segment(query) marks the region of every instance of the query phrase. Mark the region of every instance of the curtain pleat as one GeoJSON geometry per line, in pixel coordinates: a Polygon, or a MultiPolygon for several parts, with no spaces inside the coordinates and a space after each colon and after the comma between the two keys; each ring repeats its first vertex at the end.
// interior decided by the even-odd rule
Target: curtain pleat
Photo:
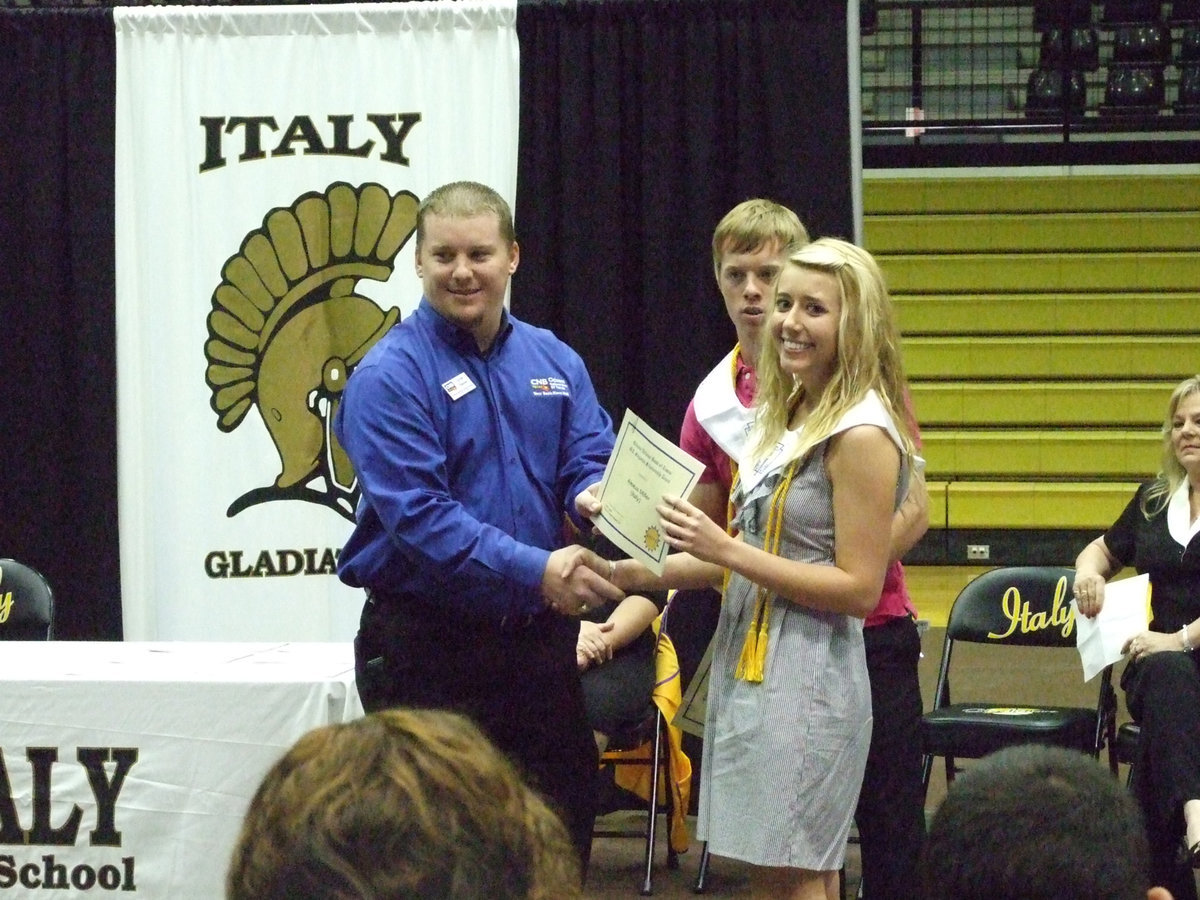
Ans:
{"type": "Polygon", "coordinates": [[[116,535],[117,511],[113,209],[114,186],[113,159],[115,58],[111,11],[102,9],[36,9],[0,11],[0,161],[0,447],[0,555],[19,559],[44,572],[56,594],[56,637],[63,639],[119,639],[121,635],[119,565],[116,535]]]}
{"type": "Polygon", "coordinates": [[[795,209],[813,233],[853,236],[845,6],[821,0],[523,0],[517,7],[522,66],[520,139],[516,217],[523,263],[512,287],[515,314],[552,329],[585,357],[604,406],[618,419],[630,407],[662,433],[675,437],[691,393],[702,376],[730,347],[735,337],[714,282],[710,246],[712,230],[727,209],[751,196],[767,196],[795,209]]]}

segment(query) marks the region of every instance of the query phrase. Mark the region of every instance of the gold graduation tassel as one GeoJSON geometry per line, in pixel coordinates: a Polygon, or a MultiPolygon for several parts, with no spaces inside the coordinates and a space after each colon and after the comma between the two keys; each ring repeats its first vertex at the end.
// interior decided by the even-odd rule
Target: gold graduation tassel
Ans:
{"type": "Polygon", "coordinates": [[[764,591],[759,589],[755,607],[755,616],[748,629],[735,672],[736,679],[754,683],[762,683],[763,677],[767,640],[766,628],[769,623],[767,612],[768,606],[764,601],[764,591]]]}
{"type": "MultiPolygon", "coordinates": [[[[756,598],[754,616],[749,626],[735,672],[735,679],[760,684],[764,679],[765,665],[768,643],[770,605],[768,601],[770,593],[766,587],[758,586],[756,598]]],[[[778,556],[782,536],[783,504],[798,463],[793,462],[788,467],[771,497],[763,547],[768,552],[778,556]]]]}
{"type": "MultiPolygon", "coordinates": [[[[735,510],[733,500],[734,493],[739,485],[739,479],[736,461],[732,464],[733,477],[727,501],[726,520],[726,532],[731,536],[736,536],[738,531],[734,523],[735,510]]],[[[721,602],[724,603],[732,573],[730,569],[723,569],[721,588],[721,602]]]]}

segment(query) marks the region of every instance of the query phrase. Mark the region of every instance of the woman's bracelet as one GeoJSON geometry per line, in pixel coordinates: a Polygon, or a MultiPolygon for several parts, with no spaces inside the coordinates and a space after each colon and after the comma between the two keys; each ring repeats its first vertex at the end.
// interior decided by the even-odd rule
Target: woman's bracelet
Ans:
{"type": "Polygon", "coordinates": [[[1184,652],[1191,652],[1194,648],[1189,638],[1188,626],[1186,624],[1181,627],[1180,633],[1182,648],[1184,652]]]}

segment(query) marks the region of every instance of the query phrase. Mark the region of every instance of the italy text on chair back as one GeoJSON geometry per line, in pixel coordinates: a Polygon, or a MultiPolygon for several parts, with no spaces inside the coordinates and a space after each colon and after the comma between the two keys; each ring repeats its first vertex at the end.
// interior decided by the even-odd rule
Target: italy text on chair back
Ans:
{"type": "Polygon", "coordinates": [[[11,559],[0,559],[0,640],[52,640],[53,595],[48,582],[41,573],[29,566],[11,559]]]}
{"type": "Polygon", "coordinates": [[[1024,743],[1038,743],[1069,747],[1096,756],[1109,737],[1116,706],[1115,695],[1107,677],[1102,679],[1095,705],[1063,706],[1030,702],[1038,687],[1022,676],[1034,664],[1016,648],[1076,648],[1075,614],[1070,602],[1074,570],[1064,566],[1003,567],[986,572],[971,582],[958,594],[950,613],[932,708],[922,719],[922,733],[925,756],[925,781],[928,786],[934,756],[945,757],[947,781],[954,779],[956,758],[976,759],[1007,746],[1024,743]],[[1012,648],[1013,660],[1002,667],[1003,677],[988,686],[988,699],[956,697],[957,702],[951,702],[951,659],[958,642],[1012,648]]]}

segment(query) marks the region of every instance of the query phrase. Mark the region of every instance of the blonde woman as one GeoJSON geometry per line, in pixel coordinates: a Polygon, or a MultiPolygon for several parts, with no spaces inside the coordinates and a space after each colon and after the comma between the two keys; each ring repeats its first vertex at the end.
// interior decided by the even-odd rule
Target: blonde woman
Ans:
{"type": "Polygon", "coordinates": [[[1149,629],[1129,639],[1124,649],[1130,660],[1121,678],[1129,711],[1142,726],[1132,788],[1141,806],[1151,844],[1155,883],[1166,885],[1177,900],[1197,897],[1192,868],[1200,868],[1200,672],[1194,650],[1200,642],[1200,471],[1200,378],[1200,374],[1180,382],[1171,395],[1162,429],[1161,471],[1156,478],[1140,487],[1119,518],[1104,535],[1093,540],[1077,557],[1074,590],[1081,614],[1095,617],[1103,606],[1105,581],[1129,565],[1150,576],[1152,615],[1149,629]]]}
{"type": "MultiPolygon", "coordinates": [[[[750,862],[754,897],[833,900],[872,731],[869,691],[861,621],[877,605],[888,563],[892,517],[906,495],[913,452],[903,413],[905,383],[890,302],[879,267],[868,253],[840,239],[821,239],[790,252],[778,278],[758,366],[757,413],[748,451],[741,459],[732,497],[739,536],[733,537],[690,502],[666,497],[658,509],[666,539],[675,550],[661,579],[630,559],[617,563],[614,582],[625,590],[726,585],[715,639],[703,757],[698,832],[714,854],[750,862]]],[[[590,494],[579,496],[581,511],[599,508],[590,494]]]]}

